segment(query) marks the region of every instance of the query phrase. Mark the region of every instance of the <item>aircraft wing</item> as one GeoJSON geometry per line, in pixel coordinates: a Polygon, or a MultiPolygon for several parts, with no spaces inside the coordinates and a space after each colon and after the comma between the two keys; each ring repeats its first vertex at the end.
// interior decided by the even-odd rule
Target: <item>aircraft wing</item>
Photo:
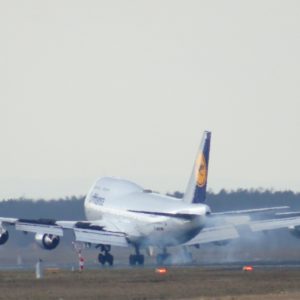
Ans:
{"type": "Polygon", "coordinates": [[[98,244],[106,244],[114,246],[120,246],[127,247],[128,245],[127,235],[123,232],[121,232],[114,226],[111,223],[103,221],[100,222],[98,221],[93,222],[89,221],[58,221],[46,219],[39,219],[35,220],[27,219],[4,218],[0,217],[0,227],[14,226],[16,230],[26,232],[30,232],[38,234],[46,234],[58,236],[64,236],[64,231],[68,230],[73,231],[75,237],[75,241],[98,244]]]}
{"type": "Polygon", "coordinates": [[[273,207],[250,209],[240,210],[211,213],[209,219],[207,220],[208,226],[214,226],[214,227],[219,225],[228,224],[236,226],[244,225],[248,225],[255,220],[262,220],[281,219],[279,218],[286,219],[289,217],[293,217],[300,216],[300,212],[280,212],[289,208],[289,206],[276,206],[278,207],[273,207]]]}
{"type": "Polygon", "coordinates": [[[274,219],[262,220],[250,222],[249,226],[251,230],[251,231],[255,232],[262,231],[274,230],[283,228],[287,228],[291,226],[299,226],[300,224],[300,218],[299,216],[297,217],[290,217],[282,219],[274,219]]]}
{"type": "Polygon", "coordinates": [[[231,215],[250,214],[270,212],[275,212],[275,211],[288,209],[291,207],[287,206],[278,206],[274,207],[269,207],[252,209],[238,210],[231,211],[217,212],[210,214],[216,216],[231,215]]]}
{"type": "Polygon", "coordinates": [[[222,225],[210,226],[205,228],[196,236],[185,244],[183,244],[188,246],[214,242],[220,242],[234,239],[238,238],[241,234],[240,232],[246,229],[247,233],[274,230],[279,229],[288,228],[292,226],[300,226],[300,216],[290,217],[278,219],[279,218],[263,220],[258,220],[254,221],[250,220],[242,222],[237,222],[234,224],[226,224],[222,225]]]}

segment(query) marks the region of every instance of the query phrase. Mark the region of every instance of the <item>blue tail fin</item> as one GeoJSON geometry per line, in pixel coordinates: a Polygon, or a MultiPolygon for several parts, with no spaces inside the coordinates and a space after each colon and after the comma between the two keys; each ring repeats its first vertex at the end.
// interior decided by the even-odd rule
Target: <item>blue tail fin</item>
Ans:
{"type": "Polygon", "coordinates": [[[208,175],[209,156],[210,148],[211,132],[205,131],[203,135],[200,147],[195,160],[191,176],[184,196],[183,201],[189,203],[201,203],[205,202],[206,196],[207,181],[208,175]]]}

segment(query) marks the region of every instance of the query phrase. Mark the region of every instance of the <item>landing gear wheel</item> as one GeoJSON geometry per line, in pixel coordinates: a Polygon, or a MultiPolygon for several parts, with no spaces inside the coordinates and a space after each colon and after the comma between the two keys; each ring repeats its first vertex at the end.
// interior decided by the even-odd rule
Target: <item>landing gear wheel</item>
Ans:
{"type": "Polygon", "coordinates": [[[135,257],[134,259],[135,255],[130,255],[129,258],[129,263],[131,266],[135,265],[135,257]]]}
{"type": "Polygon", "coordinates": [[[114,259],[112,255],[108,253],[106,255],[106,260],[109,265],[112,266],[113,264],[114,259]]]}
{"type": "Polygon", "coordinates": [[[98,256],[98,260],[100,264],[104,265],[106,261],[105,257],[106,256],[100,253],[98,256]]]}
{"type": "Polygon", "coordinates": [[[108,262],[108,265],[112,266],[114,261],[114,257],[110,254],[108,253],[104,254],[100,253],[98,256],[98,260],[101,265],[104,266],[106,262],[107,264],[108,262]]]}
{"type": "Polygon", "coordinates": [[[170,265],[171,261],[171,257],[169,253],[160,253],[162,254],[158,254],[156,258],[157,264],[159,265],[163,265],[167,263],[169,263],[170,265]]]}
{"type": "Polygon", "coordinates": [[[103,267],[106,263],[110,266],[112,266],[114,261],[114,256],[109,253],[111,249],[111,246],[109,245],[100,245],[96,248],[102,247],[100,248],[102,253],[101,252],[98,256],[98,260],[99,262],[103,267]]]}
{"type": "Polygon", "coordinates": [[[144,265],[144,255],[139,255],[138,258],[138,264],[140,265],[144,265]]]}
{"type": "Polygon", "coordinates": [[[129,263],[131,266],[138,265],[144,265],[144,255],[140,255],[140,254],[138,255],[130,255],[129,258],[129,263]]]}

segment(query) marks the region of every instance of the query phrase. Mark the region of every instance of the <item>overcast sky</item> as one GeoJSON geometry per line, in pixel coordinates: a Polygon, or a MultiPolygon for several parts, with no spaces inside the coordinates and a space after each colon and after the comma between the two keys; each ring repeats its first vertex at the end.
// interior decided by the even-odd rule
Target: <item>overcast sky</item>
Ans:
{"type": "Polygon", "coordinates": [[[212,190],[258,187],[300,191],[300,1],[163,1],[98,1],[42,1],[0,1],[0,198],[25,196],[46,198],[85,194],[96,178],[108,175],[123,177],[160,192],[183,191],[189,178],[197,148],[204,130],[212,130],[211,156],[208,183],[212,190]]]}

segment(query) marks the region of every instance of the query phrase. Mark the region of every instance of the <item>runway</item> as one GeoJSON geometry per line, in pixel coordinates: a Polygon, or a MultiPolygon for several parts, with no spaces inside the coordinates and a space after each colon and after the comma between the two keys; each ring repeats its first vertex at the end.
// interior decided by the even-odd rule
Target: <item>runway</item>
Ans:
{"type": "MultiPolygon", "coordinates": [[[[165,266],[169,267],[180,268],[184,268],[188,269],[191,268],[212,269],[229,270],[242,269],[243,266],[248,265],[255,267],[255,269],[299,269],[300,271],[300,260],[281,260],[274,261],[270,260],[266,261],[262,260],[256,261],[246,260],[244,261],[240,261],[224,263],[225,262],[215,263],[195,262],[187,264],[167,265],[165,266]]],[[[89,261],[84,263],[84,269],[89,270],[99,270],[103,269],[106,270],[110,269],[117,270],[130,270],[134,267],[129,266],[128,262],[120,261],[112,267],[99,265],[99,262],[95,261],[93,262],[89,261]]],[[[31,262],[25,263],[20,264],[22,265],[14,264],[1,263],[0,267],[0,271],[29,271],[34,269],[36,261],[32,260],[31,262]]],[[[44,269],[50,268],[54,268],[66,271],[74,270],[78,270],[78,262],[69,263],[71,262],[64,263],[60,262],[59,263],[43,261],[42,264],[44,269]]],[[[154,270],[157,266],[157,264],[153,262],[146,262],[144,266],[139,268],[145,269],[149,269],[154,270]]]]}
{"type": "Polygon", "coordinates": [[[150,267],[144,268],[119,268],[77,271],[70,271],[53,269],[45,270],[43,279],[36,280],[34,271],[0,271],[0,299],[77,299],[130,299],[134,300],[145,299],[243,299],[300,299],[300,267],[289,268],[285,267],[254,267],[254,272],[246,272],[237,266],[227,267],[181,267],[169,267],[166,274],[159,274],[155,272],[155,268],[150,267]]]}

